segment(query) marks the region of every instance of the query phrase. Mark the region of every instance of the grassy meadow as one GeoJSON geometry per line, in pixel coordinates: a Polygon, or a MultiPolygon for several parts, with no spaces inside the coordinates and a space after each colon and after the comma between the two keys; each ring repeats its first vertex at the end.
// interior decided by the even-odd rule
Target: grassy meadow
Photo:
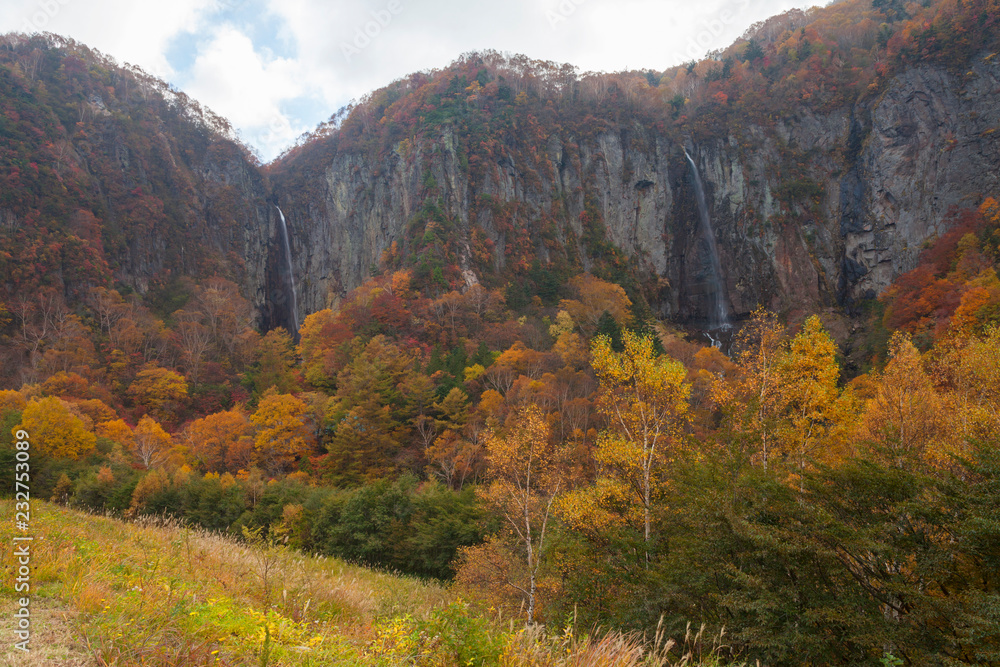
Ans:
{"type": "MultiPolygon", "coordinates": [[[[371,571],[329,558],[308,556],[252,537],[243,543],[166,520],[146,518],[133,522],[86,514],[35,500],[32,517],[31,608],[33,612],[31,650],[28,655],[11,650],[16,593],[10,564],[0,590],[5,664],[31,666],[186,665],[250,666],[311,665],[512,665],[641,665],[718,664],[712,655],[697,657],[697,648],[709,643],[691,635],[684,650],[661,638],[645,642],[634,636],[601,633],[583,634],[571,627],[555,632],[487,614],[446,585],[371,571]]],[[[0,545],[6,565],[12,563],[13,525],[8,520],[0,531],[0,545]]],[[[13,502],[0,501],[5,516],[13,516],[13,502]]]]}

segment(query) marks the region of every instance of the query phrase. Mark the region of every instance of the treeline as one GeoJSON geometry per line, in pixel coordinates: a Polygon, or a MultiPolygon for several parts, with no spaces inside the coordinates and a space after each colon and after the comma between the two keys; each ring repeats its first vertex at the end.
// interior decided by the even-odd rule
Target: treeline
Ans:
{"type": "Polygon", "coordinates": [[[587,458],[553,435],[536,405],[520,409],[488,441],[488,484],[479,492],[486,507],[504,520],[502,529],[477,546],[463,550],[457,579],[499,607],[525,609],[529,618],[552,620],[570,614],[584,622],[653,632],[661,621],[669,634],[681,634],[693,618],[727,634],[735,656],[779,664],[996,664],[1000,654],[997,614],[1000,537],[998,408],[1000,331],[993,320],[984,332],[968,334],[954,328],[923,356],[902,332],[892,336],[886,368],[841,384],[834,345],[815,316],[793,335],[763,312],[740,331],[734,362],[708,381],[713,409],[699,416],[691,410],[696,385],[683,365],[666,355],[657,356],[651,340],[625,332],[622,352],[613,351],[610,339],[599,336],[592,346],[592,364],[599,382],[597,405],[603,425],[587,458]]]}
{"type": "Polygon", "coordinates": [[[171,515],[192,525],[243,537],[245,528],[263,535],[266,540],[310,553],[332,556],[371,567],[417,576],[444,579],[455,577],[454,565],[459,548],[479,543],[493,524],[478,505],[473,486],[456,493],[433,481],[421,482],[411,475],[347,489],[310,485],[307,476],[298,474],[279,479],[267,479],[256,470],[233,477],[230,473],[199,475],[180,470],[170,474],[161,469],[145,475],[131,468],[112,464],[85,471],[74,484],[60,476],[53,493],[53,500],[128,517],[144,514],[171,515]]]}

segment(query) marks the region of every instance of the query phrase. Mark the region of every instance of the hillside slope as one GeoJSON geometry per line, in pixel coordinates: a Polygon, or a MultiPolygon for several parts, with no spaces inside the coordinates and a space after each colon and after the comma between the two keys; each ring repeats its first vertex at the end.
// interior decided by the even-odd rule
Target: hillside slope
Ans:
{"type": "Polygon", "coordinates": [[[174,286],[181,277],[197,279],[220,276],[238,283],[257,308],[263,307],[268,240],[277,230],[266,202],[266,185],[254,157],[234,139],[227,122],[141,70],[125,67],[81,45],[53,36],[6,35],[0,41],[0,162],[5,177],[0,202],[0,275],[0,297],[11,311],[20,294],[54,294],[75,306],[92,286],[113,286],[143,295],[174,286]]]}
{"type": "MultiPolygon", "coordinates": [[[[576,636],[571,626],[561,635],[549,639],[541,628],[525,629],[487,619],[483,612],[441,585],[371,571],[332,559],[309,557],[262,540],[244,544],[148,516],[134,524],[72,511],[35,500],[31,560],[32,637],[28,656],[9,651],[4,658],[27,665],[355,665],[392,667],[396,665],[499,665],[503,666],[605,664],[662,667],[703,664],[669,645],[647,649],[638,637],[618,634],[576,636]]],[[[11,524],[5,522],[1,554],[10,558],[11,524]]],[[[3,602],[15,597],[12,581],[5,581],[0,593],[3,602]]],[[[14,502],[0,500],[0,510],[10,516],[14,502]]],[[[706,664],[721,664],[713,652],[705,652],[706,664]]]]}

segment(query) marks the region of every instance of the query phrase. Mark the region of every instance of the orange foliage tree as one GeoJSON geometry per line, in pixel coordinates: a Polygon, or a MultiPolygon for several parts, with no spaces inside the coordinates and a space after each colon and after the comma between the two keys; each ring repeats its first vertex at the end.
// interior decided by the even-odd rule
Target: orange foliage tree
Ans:
{"type": "Polygon", "coordinates": [[[311,386],[329,390],[335,388],[336,373],[348,357],[338,349],[353,337],[350,329],[341,322],[330,309],[324,309],[306,316],[300,328],[300,342],[298,348],[298,353],[302,360],[303,376],[311,386]]]}
{"type": "Polygon", "coordinates": [[[250,422],[241,408],[237,407],[227,411],[218,412],[197,420],[188,425],[183,436],[188,448],[188,453],[193,461],[209,472],[221,472],[230,468],[230,463],[239,457],[245,441],[249,439],[250,422]]]}
{"type": "Polygon", "coordinates": [[[96,437],[81,418],[73,413],[66,402],[54,397],[47,397],[30,401],[23,409],[20,423],[14,430],[23,429],[29,433],[33,451],[39,454],[56,458],[68,458],[74,460],[92,451],[96,444],[96,437]]]}
{"type": "Polygon", "coordinates": [[[281,394],[269,389],[262,398],[256,411],[252,414],[250,419],[256,430],[254,441],[254,456],[256,464],[273,473],[284,472],[296,459],[307,454],[311,450],[314,439],[310,423],[311,410],[305,402],[290,394],[281,394]]]}
{"type": "Polygon", "coordinates": [[[551,443],[549,428],[539,410],[532,405],[512,416],[504,433],[493,432],[487,436],[485,444],[487,452],[489,485],[480,491],[481,498],[504,522],[508,542],[516,546],[523,562],[526,581],[510,578],[505,583],[522,594],[526,607],[527,623],[534,623],[539,582],[539,573],[545,551],[548,526],[554,502],[565,486],[563,458],[561,449],[551,443]]]}
{"type": "Polygon", "coordinates": [[[603,314],[607,312],[619,323],[624,322],[632,305],[623,288],[616,284],[606,282],[590,274],[581,274],[569,280],[569,286],[577,295],[576,299],[564,300],[560,301],[560,308],[566,311],[587,336],[593,335],[603,314]]]}
{"type": "Polygon", "coordinates": [[[96,433],[98,437],[106,438],[121,446],[123,451],[133,451],[135,446],[133,429],[121,418],[96,424],[96,433]]]}

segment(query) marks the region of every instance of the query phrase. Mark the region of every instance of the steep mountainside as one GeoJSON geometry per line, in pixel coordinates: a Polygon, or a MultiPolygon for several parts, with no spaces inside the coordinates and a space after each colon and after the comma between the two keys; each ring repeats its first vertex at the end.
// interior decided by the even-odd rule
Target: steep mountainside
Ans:
{"type": "Polygon", "coordinates": [[[227,123],[154,78],[56,37],[5,36],[0,51],[0,158],[5,167],[0,209],[4,301],[9,312],[18,295],[53,289],[71,302],[92,286],[108,284],[166,301],[180,278],[227,277],[241,286],[260,325],[297,327],[306,314],[331,305],[373,273],[410,265],[421,288],[447,290],[478,282],[503,288],[514,310],[536,298],[554,306],[570,276],[586,270],[622,285],[660,315],[698,324],[706,321],[713,277],[710,247],[700,228],[689,152],[705,184],[727,305],[738,316],[761,304],[786,313],[845,307],[849,313],[912,267],[923,244],[947,229],[952,209],[973,207],[998,189],[1000,59],[996,58],[997,0],[940,1],[905,6],[893,0],[843,0],[825,8],[786,14],[752,27],[742,41],[704,61],[663,71],[579,75],[573,67],[489,53],[468,55],[444,70],[412,75],[374,93],[337,116],[264,170],[235,140],[227,123]],[[292,317],[289,270],[276,205],[287,217],[293,279],[300,296],[298,319],[292,317]]]}
{"type": "Polygon", "coordinates": [[[293,238],[294,267],[306,313],[327,306],[375,272],[402,263],[415,265],[426,280],[457,285],[479,280],[545,295],[552,278],[590,269],[618,282],[639,284],[659,314],[696,322],[706,319],[707,245],[699,234],[692,176],[683,151],[689,150],[705,181],[723,269],[727,299],[735,313],[747,313],[759,304],[782,311],[853,305],[884,290],[894,278],[912,267],[923,244],[946,229],[949,209],[976,205],[998,188],[1000,63],[990,48],[996,41],[996,14],[984,2],[936,3],[923,7],[848,1],[808,13],[791,13],[750,29],[745,39],[714,59],[668,71],[578,76],[572,68],[485,53],[467,57],[443,71],[414,75],[376,92],[269,167],[274,192],[288,218],[293,238]]]}
{"type": "Polygon", "coordinates": [[[80,45],[51,36],[30,38],[9,34],[0,43],[0,157],[4,181],[0,195],[2,298],[10,308],[19,298],[52,292],[73,304],[91,287],[113,284],[143,295],[163,289],[165,299],[178,279],[222,276],[239,283],[257,308],[264,308],[269,239],[277,232],[272,207],[265,205],[266,185],[253,156],[233,140],[227,123],[161,82],[136,69],[125,68],[80,45]]]}

